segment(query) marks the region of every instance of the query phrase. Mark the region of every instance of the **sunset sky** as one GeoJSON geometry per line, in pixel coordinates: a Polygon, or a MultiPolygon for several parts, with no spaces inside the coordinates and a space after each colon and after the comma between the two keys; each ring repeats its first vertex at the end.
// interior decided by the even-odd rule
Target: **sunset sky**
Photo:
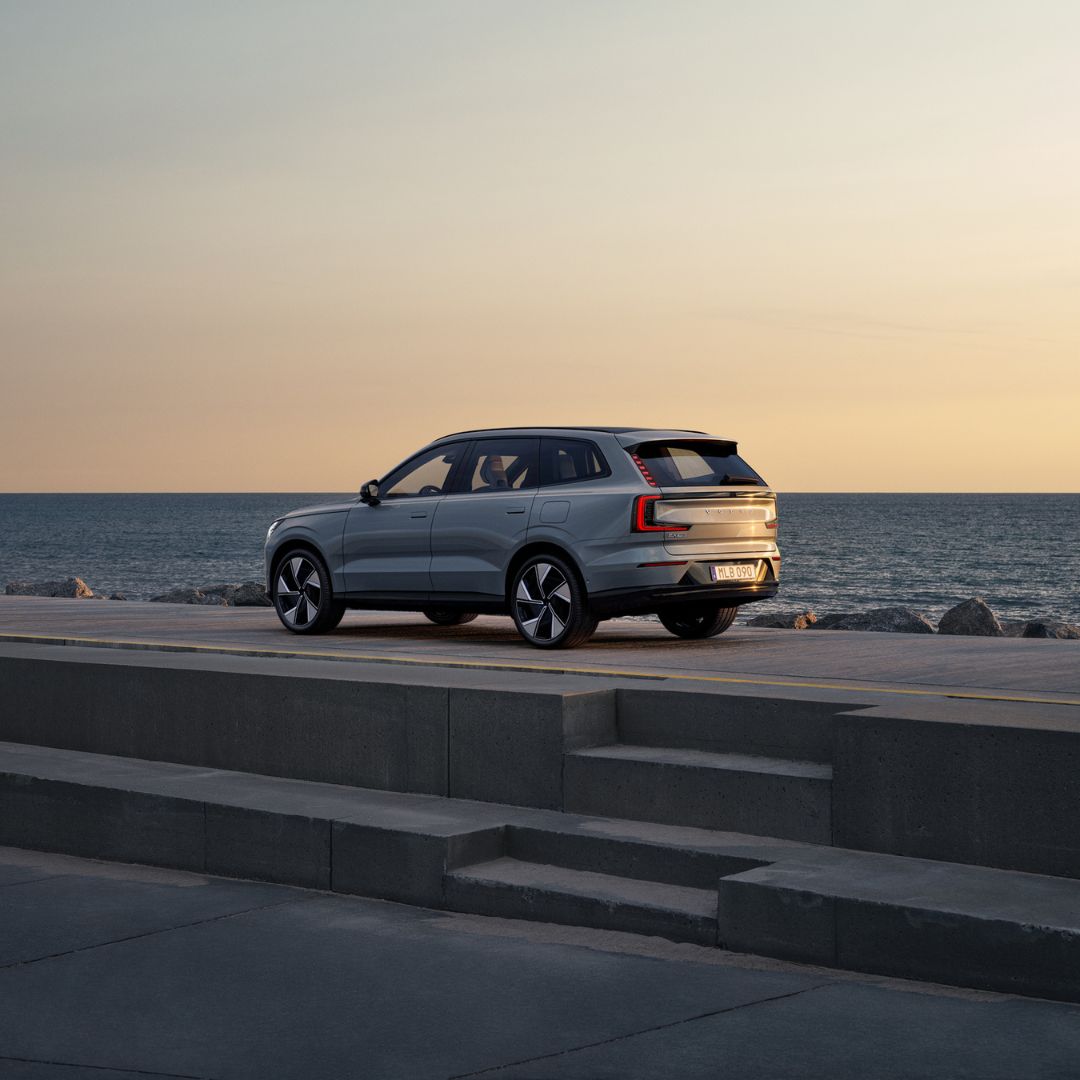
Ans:
{"type": "Polygon", "coordinates": [[[700,428],[738,439],[748,459],[781,491],[1080,491],[1080,3],[1068,2],[686,2],[587,0],[330,3],[5,0],[0,14],[0,491],[350,491],[435,435],[484,425],[590,423],[700,428]]]}

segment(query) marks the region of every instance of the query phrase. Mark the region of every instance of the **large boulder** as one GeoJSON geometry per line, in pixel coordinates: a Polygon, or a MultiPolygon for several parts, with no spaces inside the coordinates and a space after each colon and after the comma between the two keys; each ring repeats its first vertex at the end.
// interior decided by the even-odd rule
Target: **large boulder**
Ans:
{"type": "Polygon", "coordinates": [[[1008,637],[1022,637],[1026,628],[1030,623],[1026,620],[999,619],[1004,635],[1008,637]]]}
{"type": "Polygon", "coordinates": [[[760,615],[748,620],[747,625],[751,627],[776,628],[803,630],[814,624],[817,620],[815,613],[809,610],[804,612],[782,612],[760,615]]]}
{"type": "Polygon", "coordinates": [[[234,595],[240,586],[236,584],[226,583],[220,583],[197,586],[197,591],[208,597],[220,597],[224,604],[230,604],[234,595]]]}
{"type": "Polygon", "coordinates": [[[167,593],[156,596],[150,598],[151,602],[216,606],[226,606],[227,602],[224,596],[215,593],[207,594],[199,589],[191,587],[175,588],[167,593]]]}
{"type": "Polygon", "coordinates": [[[942,634],[976,636],[1004,636],[1005,632],[1000,622],[986,603],[981,597],[973,597],[949,609],[942,617],[939,623],[938,632],[942,634]]]}
{"type": "Polygon", "coordinates": [[[1037,620],[1026,623],[1022,636],[1026,638],[1033,638],[1080,639],[1080,626],[1059,621],[1050,621],[1037,620]]]}
{"type": "Polygon", "coordinates": [[[238,586],[236,590],[232,595],[230,602],[233,606],[271,606],[271,601],[267,594],[265,585],[258,582],[245,582],[238,586]]]}
{"type": "Polygon", "coordinates": [[[7,583],[5,590],[6,595],[18,596],[56,597],[69,598],[93,598],[94,594],[84,580],[78,577],[71,577],[67,579],[38,582],[17,581],[7,583]]]}
{"type": "Polygon", "coordinates": [[[930,634],[934,633],[934,626],[923,615],[907,607],[888,607],[858,613],[832,614],[818,618],[811,628],[815,629],[930,634]]]}

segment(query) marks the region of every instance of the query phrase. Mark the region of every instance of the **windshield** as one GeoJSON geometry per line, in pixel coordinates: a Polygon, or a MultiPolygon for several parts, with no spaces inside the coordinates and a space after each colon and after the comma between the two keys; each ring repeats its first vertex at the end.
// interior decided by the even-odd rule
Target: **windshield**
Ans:
{"type": "Polygon", "coordinates": [[[646,443],[634,448],[634,452],[661,488],[730,486],[735,485],[767,486],[763,478],[736,453],[734,444],[718,441],[692,440],[687,442],[671,441],[646,443]]]}

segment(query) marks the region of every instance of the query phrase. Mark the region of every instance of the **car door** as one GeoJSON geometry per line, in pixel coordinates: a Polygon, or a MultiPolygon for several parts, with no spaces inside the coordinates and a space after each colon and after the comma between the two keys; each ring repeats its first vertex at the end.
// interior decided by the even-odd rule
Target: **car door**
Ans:
{"type": "Polygon", "coordinates": [[[378,502],[357,503],[348,513],[343,538],[343,566],[346,590],[350,594],[391,594],[424,599],[431,589],[431,529],[436,510],[443,499],[467,443],[442,445],[414,456],[380,482],[378,502]]]}
{"type": "Polygon", "coordinates": [[[433,594],[498,599],[504,597],[506,572],[511,557],[526,539],[532,504],[537,491],[539,438],[496,437],[474,441],[466,457],[453,489],[436,507],[431,539],[432,550],[431,577],[433,594]]]}

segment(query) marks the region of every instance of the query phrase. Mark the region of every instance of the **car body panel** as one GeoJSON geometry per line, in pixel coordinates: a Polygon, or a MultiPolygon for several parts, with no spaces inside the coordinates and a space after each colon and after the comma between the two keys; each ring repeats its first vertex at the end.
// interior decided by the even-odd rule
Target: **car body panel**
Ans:
{"type": "Polygon", "coordinates": [[[359,503],[351,509],[344,530],[342,546],[342,572],[347,594],[359,594],[370,592],[414,592],[426,595],[431,589],[431,528],[438,506],[446,496],[431,496],[396,500],[387,500],[374,504],[359,503]]]}
{"type": "Polygon", "coordinates": [[[498,599],[505,595],[507,570],[514,555],[526,542],[529,530],[530,512],[537,493],[535,488],[522,491],[447,494],[440,502],[435,515],[431,541],[431,586],[434,592],[469,593],[498,599]]]}

